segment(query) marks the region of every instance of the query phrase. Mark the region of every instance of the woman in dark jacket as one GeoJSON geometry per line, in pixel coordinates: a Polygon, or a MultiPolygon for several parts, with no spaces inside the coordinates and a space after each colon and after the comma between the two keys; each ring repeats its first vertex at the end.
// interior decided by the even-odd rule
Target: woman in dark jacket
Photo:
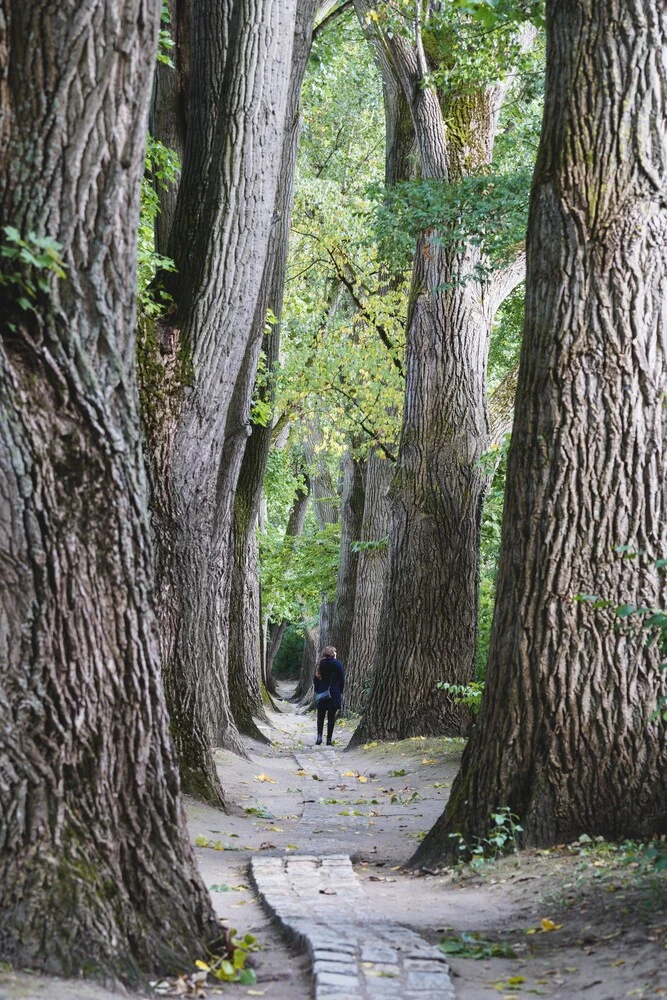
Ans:
{"type": "Polygon", "coordinates": [[[327,718],[327,746],[332,745],[332,741],[336,712],[341,708],[342,694],[344,687],[344,671],[342,663],[336,658],[336,648],[327,646],[323,651],[317,666],[313,679],[317,709],[317,745],[322,744],[322,738],[325,714],[327,718]]]}

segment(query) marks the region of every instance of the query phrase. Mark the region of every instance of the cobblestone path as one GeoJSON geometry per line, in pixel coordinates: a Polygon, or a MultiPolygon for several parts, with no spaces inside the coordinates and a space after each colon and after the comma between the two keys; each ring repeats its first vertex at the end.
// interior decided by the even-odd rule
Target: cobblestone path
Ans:
{"type": "MultiPolygon", "coordinates": [[[[380,916],[372,910],[347,854],[322,856],[291,854],[283,857],[254,857],[251,862],[252,879],[264,906],[289,938],[307,950],[312,962],[316,1000],[454,1000],[454,993],[445,956],[412,930],[380,916]]],[[[335,749],[324,749],[314,753],[296,751],[295,756],[299,766],[326,781],[340,779],[341,769],[335,749]]],[[[301,821],[306,839],[312,825],[332,824],[331,812],[315,800],[306,801],[301,821]]],[[[366,818],[351,816],[335,817],[335,827],[352,829],[366,818]]]]}

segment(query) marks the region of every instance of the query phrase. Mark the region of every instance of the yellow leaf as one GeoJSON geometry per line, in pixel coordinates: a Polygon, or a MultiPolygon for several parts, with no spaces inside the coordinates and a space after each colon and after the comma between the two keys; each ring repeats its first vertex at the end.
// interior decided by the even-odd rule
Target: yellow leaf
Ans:
{"type": "Polygon", "coordinates": [[[564,924],[557,924],[548,918],[542,918],[540,922],[541,926],[543,932],[548,932],[557,930],[562,928],[564,924]]]}
{"type": "Polygon", "coordinates": [[[306,776],[308,773],[307,771],[303,769],[300,769],[295,772],[298,775],[302,776],[306,776]]]}
{"type": "Polygon", "coordinates": [[[199,969],[204,971],[209,972],[211,968],[207,963],[201,960],[196,960],[194,964],[199,969]]]}
{"type": "Polygon", "coordinates": [[[195,838],[195,845],[201,847],[205,847],[208,845],[209,841],[207,837],[200,835],[195,838]]]}
{"type": "Polygon", "coordinates": [[[213,846],[214,850],[219,851],[223,851],[225,850],[224,846],[220,840],[217,840],[213,846]]]}
{"type": "Polygon", "coordinates": [[[275,779],[274,779],[263,773],[255,776],[255,780],[262,782],[276,783],[275,779]]]}
{"type": "Polygon", "coordinates": [[[435,764],[436,760],[432,758],[426,758],[426,757],[422,759],[422,765],[426,765],[435,764]]]}
{"type": "Polygon", "coordinates": [[[513,977],[508,977],[507,981],[508,985],[513,986],[520,985],[526,981],[526,976],[511,976],[513,977]]]}
{"type": "Polygon", "coordinates": [[[539,928],[531,927],[533,928],[528,928],[525,933],[528,935],[533,935],[537,933],[538,929],[539,928]]]}
{"type": "Polygon", "coordinates": [[[366,776],[360,775],[358,778],[359,782],[364,783],[366,783],[368,780],[366,776]]]}
{"type": "Polygon", "coordinates": [[[294,850],[298,849],[298,846],[294,844],[288,844],[286,845],[287,849],[294,850]]]}
{"type": "Polygon", "coordinates": [[[350,771],[346,771],[340,776],[343,777],[357,777],[356,772],[350,771]]]}
{"type": "Polygon", "coordinates": [[[621,966],[625,963],[625,959],[622,959],[622,958],[615,961],[611,964],[611,967],[617,967],[621,966]]]}
{"type": "Polygon", "coordinates": [[[364,744],[363,749],[366,750],[378,746],[377,741],[375,741],[368,743],[364,744]]]}

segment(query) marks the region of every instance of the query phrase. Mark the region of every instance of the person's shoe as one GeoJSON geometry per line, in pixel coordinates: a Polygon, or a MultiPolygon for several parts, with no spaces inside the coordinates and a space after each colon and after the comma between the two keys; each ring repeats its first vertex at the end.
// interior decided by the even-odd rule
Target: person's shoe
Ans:
{"type": "Polygon", "coordinates": [[[334,741],[332,740],[327,740],[326,745],[328,746],[332,746],[334,745],[334,741]]]}
{"type": "Polygon", "coordinates": [[[318,735],[316,741],[316,745],[321,745],[322,743],[322,736],[320,735],[318,735]]]}

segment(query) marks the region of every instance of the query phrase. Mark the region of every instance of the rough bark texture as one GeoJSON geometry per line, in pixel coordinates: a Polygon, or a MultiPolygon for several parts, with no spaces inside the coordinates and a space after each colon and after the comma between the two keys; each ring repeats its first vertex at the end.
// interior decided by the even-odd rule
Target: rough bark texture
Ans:
{"type": "MultiPolygon", "coordinates": [[[[234,502],[232,537],[233,564],[230,601],[228,666],[232,712],[241,732],[263,738],[252,717],[265,717],[261,687],[261,626],[259,614],[259,579],[256,558],[256,533],[263,485],[272,437],[271,421],[265,426],[254,424],[245,446],[234,502]]],[[[264,353],[268,384],[259,392],[263,401],[272,407],[275,399],[275,374],[279,365],[280,333],[300,124],[300,93],[310,50],[317,0],[298,0],[296,21],[279,180],[271,234],[252,337],[261,339],[261,348],[264,353]],[[272,311],[275,320],[265,334],[267,309],[272,311]]]]}
{"type": "MultiPolygon", "coordinates": [[[[170,17],[170,33],[175,46],[169,51],[173,67],[158,61],[156,66],[149,128],[152,136],[177,153],[179,162],[183,161],[187,131],[188,97],[190,72],[192,0],[168,0],[167,5],[170,17]]],[[[166,255],[175,214],[178,190],[178,183],[165,187],[161,184],[157,185],[160,208],[155,224],[155,247],[159,254],[166,255]]]]}
{"type": "Polygon", "coordinates": [[[3,285],[0,303],[0,551],[2,555],[0,605],[0,958],[18,967],[135,982],[151,972],[184,967],[213,938],[217,927],[186,838],[178,778],[161,687],[152,601],[153,574],[140,437],[134,360],[135,334],[136,236],[146,123],[160,6],[156,0],[127,0],[120,12],[112,0],[71,0],[55,5],[44,0],[1,1],[0,15],[0,225],[57,239],[68,271],[64,279],[3,258],[2,270],[30,284],[47,277],[33,313],[21,309],[17,285],[3,285]]]}
{"type": "Polygon", "coordinates": [[[391,462],[372,454],[366,464],[364,509],[360,539],[364,546],[359,553],[352,634],[346,669],[346,680],[343,707],[346,712],[358,713],[363,710],[369,690],[376,649],[387,567],[387,539],[390,521],[390,514],[387,496],[393,469],[391,462]]]}
{"type": "Polygon", "coordinates": [[[528,844],[568,843],[582,834],[642,838],[667,830],[667,730],[649,718],[663,687],[655,646],[647,649],[645,633],[617,629],[612,612],[599,613],[573,601],[576,593],[599,594],[613,602],[665,607],[667,582],[651,562],[667,552],[667,519],[664,470],[667,461],[665,319],[667,214],[663,195],[667,178],[667,143],[663,127],[667,71],[667,12],[643,0],[597,4],[558,0],[548,4],[547,88],[543,133],[533,187],[529,228],[526,316],[514,426],[509,457],[498,590],[484,702],[446,813],[426,838],[417,855],[420,861],[443,857],[452,830],[460,831],[469,844],[487,831],[490,811],[506,805],[520,816],[528,844]],[[628,561],[613,551],[620,542],[644,551],[648,556],[628,561]]]}
{"type": "Polygon", "coordinates": [[[177,273],[164,276],[164,283],[174,300],[173,315],[159,324],[154,355],[143,365],[146,376],[155,368],[168,383],[159,402],[145,377],[147,436],[150,442],[153,523],[157,542],[164,677],[173,733],[186,789],[202,798],[219,802],[221,793],[209,747],[212,738],[241,753],[242,747],[229,707],[226,622],[230,567],[227,552],[233,488],[239,468],[231,436],[245,434],[241,382],[250,380],[251,352],[248,348],[268,246],[280,164],[297,0],[223,0],[193,0],[189,109],[182,176],[168,252],[176,263],[177,273]]]}
{"type": "Polygon", "coordinates": [[[366,460],[347,455],[343,464],[343,489],[341,507],[341,528],[340,551],[336,595],[335,616],[337,631],[332,638],[337,651],[337,658],[347,665],[350,649],[355,607],[359,553],[355,545],[361,538],[364,509],[365,475],[366,460]]]}
{"type": "MultiPolygon", "coordinates": [[[[478,462],[488,443],[489,431],[486,400],[486,363],[489,335],[495,311],[512,284],[507,272],[491,283],[481,283],[475,274],[482,259],[479,247],[462,243],[443,245],[434,230],[425,231],[417,242],[407,323],[406,390],[399,454],[390,494],[392,514],[387,585],[380,624],[374,677],[364,718],[353,737],[353,744],[377,738],[401,738],[422,734],[461,734],[470,723],[469,711],[436,687],[438,680],[464,684],[472,680],[476,651],[479,539],[485,478],[478,462]]],[[[419,150],[422,177],[452,182],[486,166],[491,159],[499,111],[507,85],[438,95],[424,78],[429,68],[420,40],[415,44],[399,34],[390,37],[371,27],[383,55],[380,65],[400,85],[409,107],[419,150]]],[[[363,19],[370,5],[360,0],[354,3],[363,19]]]]}

